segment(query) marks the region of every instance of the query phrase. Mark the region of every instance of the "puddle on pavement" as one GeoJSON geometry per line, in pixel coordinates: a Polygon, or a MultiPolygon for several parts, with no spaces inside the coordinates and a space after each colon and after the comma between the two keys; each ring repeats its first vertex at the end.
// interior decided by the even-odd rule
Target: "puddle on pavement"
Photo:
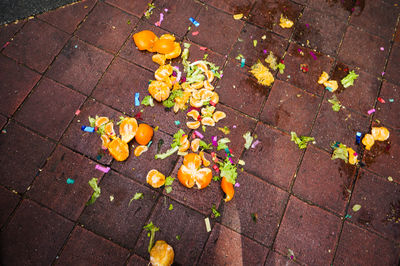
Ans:
{"type": "Polygon", "coordinates": [[[345,77],[347,76],[349,72],[349,68],[348,66],[341,63],[338,63],[336,66],[332,76],[331,79],[334,80],[338,81],[338,89],[334,92],[337,94],[339,94],[345,90],[345,89],[341,83],[340,81],[345,77]]]}
{"type": "Polygon", "coordinates": [[[342,192],[343,200],[347,201],[351,193],[353,183],[353,179],[355,174],[356,167],[353,165],[347,164],[343,161],[341,161],[339,168],[339,174],[343,181],[343,184],[341,185],[342,189],[342,192]]]}
{"type": "Polygon", "coordinates": [[[371,166],[377,160],[375,159],[383,154],[391,155],[390,154],[391,143],[390,140],[387,140],[382,142],[380,141],[376,141],[372,147],[370,151],[366,151],[364,155],[364,161],[367,166],[371,166]]]}

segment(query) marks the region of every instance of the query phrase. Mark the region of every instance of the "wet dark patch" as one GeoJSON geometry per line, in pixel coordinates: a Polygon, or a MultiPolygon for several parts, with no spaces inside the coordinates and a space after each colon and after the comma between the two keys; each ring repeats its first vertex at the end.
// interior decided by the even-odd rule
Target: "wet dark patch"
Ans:
{"type": "Polygon", "coordinates": [[[341,162],[339,168],[339,174],[343,181],[343,184],[341,185],[342,189],[342,192],[343,200],[348,200],[349,196],[350,196],[353,184],[353,179],[355,172],[356,168],[354,165],[348,164],[341,160],[341,162]]]}
{"type": "Polygon", "coordinates": [[[337,3],[339,3],[343,9],[344,9],[352,14],[355,13],[356,15],[360,15],[363,11],[365,7],[365,0],[326,0],[330,5],[331,6],[332,6],[337,3]]]}
{"type": "Polygon", "coordinates": [[[337,94],[339,94],[345,90],[345,89],[341,83],[340,81],[349,74],[349,67],[346,65],[342,63],[338,63],[335,67],[334,71],[331,78],[332,80],[336,80],[338,83],[338,89],[334,92],[337,94]]]}
{"type": "Polygon", "coordinates": [[[384,223],[391,223],[395,224],[400,225],[400,200],[396,201],[398,202],[390,203],[390,209],[386,216],[383,220],[384,223]]]}
{"type": "Polygon", "coordinates": [[[382,142],[380,141],[376,141],[372,147],[371,150],[366,152],[364,156],[364,161],[368,167],[369,166],[371,165],[375,162],[376,158],[383,154],[391,154],[389,153],[391,146],[391,144],[389,140],[387,140],[382,142]]]}
{"type": "Polygon", "coordinates": [[[361,224],[367,226],[369,226],[373,220],[374,219],[374,215],[367,210],[363,209],[362,209],[358,212],[360,212],[360,215],[358,219],[356,220],[361,224]]]}

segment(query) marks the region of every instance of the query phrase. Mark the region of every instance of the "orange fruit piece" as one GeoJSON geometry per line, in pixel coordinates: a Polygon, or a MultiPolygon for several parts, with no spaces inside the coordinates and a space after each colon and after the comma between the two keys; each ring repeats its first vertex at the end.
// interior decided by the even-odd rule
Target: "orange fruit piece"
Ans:
{"type": "Polygon", "coordinates": [[[174,41],[169,39],[159,39],[154,42],[153,50],[161,54],[166,54],[171,53],[174,49],[174,41]]]}
{"type": "Polygon", "coordinates": [[[203,62],[199,62],[196,64],[198,67],[199,68],[204,72],[207,72],[208,70],[208,69],[207,65],[203,62]]]}
{"type": "Polygon", "coordinates": [[[111,141],[109,137],[107,135],[103,134],[102,136],[101,134],[102,147],[103,149],[107,149],[109,144],[111,141]]]}
{"type": "Polygon", "coordinates": [[[199,113],[197,110],[194,109],[187,113],[187,116],[193,118],[195,120],[197,120],[200,114],[199,113]]]}
{"type": "Polygon", "coordinates": [[[220,120],[225,118],[226,116],[226,114],[224,112],[220,111],[216,111],[213,115],[213,120],[216,122],[220,121],[220,120]]]}
{"type": "Polygon", "coordinates": [[[233,184],[227,181],[225,177],[222,177],[221,183],[221,187],[226,196],[224,199],[225,202],[227,202],[231,200],[233,198],[234,194],[234,189],[233,184]]]}
{"type": "Polygon", "coordinates": [[[184,165],[192,169],[197,169],[201,166],[202,162],[200,155],[194,153],[190,153],[184,156],[183,165],[184,165]]]}
{"type": "Polygon", "coordinates": [[[366,151],[367,150],[370,150],[371,148],[374,144],[374,138],[371,134],[367,134],[363,137],[362,142],[365,146],[366,151]]]}
{"type": "Polygon", "coordinates": [[[149,143],[153,136],[154,130],[153,132],[153,128],[146,124],[140,124],[137,129],[135,137],[135,140],[141,145],[146,145],[149,143]]]}
{"type": "Polygon", "coordinates": [[[212,173],[211,169],[207,168],[202,168],[198,170],[195,175],[195,183],[198,188],[198,189],[202,189],[208,186],[210,183],[212,179],[212,173]]]}
{"type": "Polygon", "coordinates": [[[134,151],[134,155],[138,157],[139,156],[148,150],[148,147],[144,145],[140,145],[136,147],[134,151]]]}
{"type": "Polygon", "coordinates": [[[217,104],[219,101],[219,96],[215,91],[212,97],[211,95],[211,97],[210,101],[214,103],[215,104],[217,104]]]}
{"type": "Polygon", "coordinates": [[[178,42],[174,42],[174,47],[172,51],[172,52],[165,54],[166,59],[172,59],[178,57],[181,53],[181,47],[179,43],[178,42]]]}
{"type": "Polygon", "coordinates": [[[196,138],[197,139],[193,139],[191,143],[191,149],[193,152],[197,152],[199,148],[200,144],[200,139],[196,138]]]}
{"type": "Polygon", "coordinates": [[[354,165],[358,163],[357,157],[359,156],[355,155],[354,156],[355,152],[352,148],[347,148],[349,158],[348,160],[350,164],[354,165]]]}
{"type": "Polygon", "coordinates": [[[390,134],[387,128],[383,127],[372,127],[371,131],[372,137],[373,135],[374,140],[383,141],[387,140],[388,139],[390,134]]]}
{"type": "Polygon", "coordinates": [[[164,175],[157,170],[153,169],[149,171],[146,177],[146,182],[152,186],[154,188],[158,188],[164,185],[165,183],[165,175],[164,175]]]}
{"type": "Polygon", "coordinates": [[[169,97],[170,93],[170,89],[166,83],[165,82],[156,80],[151,82],[148,90],[150,94],[151,94],[153,98],[160,102],[165,100],[169,97]]]}
{"type": "Polygon", "coordinates": [[[197,188],[202,189],[206,187],[210,184],[212,177],[212,173],[211,169],[207,168],[203,168],[199,169],[202,163],[202,160],[200,156],[194,153],[189,153],[184,157],[183,164],[178,171],[178,180],[186,187],[191,188],[196,184],[197,188]]]}
{"type": "Polygon", "coordinates": [[[179,152],[184,152],[188,150],[190,146],[190,141],[189,143],[188,137],[187,135],[183,135],[180,140],[180,143],[179,152]]]}
{"type": "Polygon", "coordinates": [[[143,30],[143,31],[136,33],[133,35],[133,39],[135,43],[139,50],[152,50],[152,48],[154,44],[154,42],[157,38],[157,36],[151,31],[147,30],[143,30]]]}
{"type": "Polygon", "coordinates": [[[155,72],[155,76],[156,80],[162,81],[169,77],[171,74],[172,76],[173,69],[171,65],[169,63],[168,65],[164,65],[159,67],[155,72]]]}
{"type": "Polygon", "coordinates": [[[95,122],[95,127],[99,127],[109,122],[109,118],[107,117],[98,117],[95,122]]]}
{"type": "Polygon", "coordinates": [[[200,82],[190,84],[190,87],[193,89],[199,89],[203,87],[203,82],[202,81],[198,81],[200,82]]]}
{"type": "Polygon", "coordinates": [[[108,148],[109,151],[113,158],[118,161],[123,161],[127,159],[129,155],[129,148],[127,143],[122,141],[121,139],[117,137],[109,143],[108,148]]]}
{"type": "Polygon", "coordinates": [[[110,122],[106,124],[104,128],[104,132],[109,136],[111,137],[116,135],[115,130],[114,132],[113,122],[110,122]]]}
{"type": "Polygon", "coordinates": [[[174,258],[174,252],[173,248],[164,241],[162,240],[157,240],[155,244],[150,251],[150,261],[151,265],[169,266],[173,264],[174,258]]]}
{"type": "Polygon", "coordinates": [[[121,136],[122,141],[126,142],[127,143],[131,141],[135,136],[138,128],[137,120],[135,118],[127,117],[122,122],[119,127],[119,133],[121,136]]]}
{"type": "Polygon", "coordinates": [[[203,106],[203,101],[200,99],[196,99],[193,97],[191,97],[190,100],[190,105],[194,107],[199,108],[203,106]]]}
{"type": "Polygon", "coordinates": [[[187,122],[186,124],[189,129],[195,129],[199,128],[201,124],[200,121],[194,121],[190,122],[187,122]]]}
{"type": "Polygon", "coordinates": [[[173,35],[169,34],[165,34],[161,35],[159,39],[161,39],[175,41],[175,37],[173,35]]]}
{"type": "Polygon", "coordinates": [[[207,80],[206,79],[203,83],[204,88],[211,91],[214,90],[214,86],[207,80]]]}
{"type": "Polygon", "coordinates": [[[204,106],[201,110],[202,117],[203,116],[212,117],[213,114],[215,110],[215,107],[214,106],[210,106],[206,108],[204,106]]]}
{"type": "Polygon", "coordinates": [[[207,167],[211,164],[210,161],[208,161],[205,157],[205,153],[202,151],[200,151],[199,155],[201,158],[204,166],[207,167]]]}
{"type": "Polygon", "coordinates": [[[152,61],[160,65],[164,65],[166,60],[167,59],[165,55],[160,54],[156,54],[152,56],[152,61]]]}
{"type": "Polygon", "coordinates": [[[209,70],[205,72],[208,82],[211,83],[213,81],[214,77],[214,73],[211,71],[209,70]]]}
{"type": "Polygon", "coordinates": [[[206,101],[211,100],[209,99],[213,96],[213,92],[204,88],[205,89],[201,89],[199,92],[199,93],[201,100],[206,101]]]}
{"type": "Polygon", "coordinates": [[[213,118],[209,117],[204,117],[203,119],[202,117],[201,123],[204,125],[211,126],[215,126],[215,120],[214,122],[213,118]]]}

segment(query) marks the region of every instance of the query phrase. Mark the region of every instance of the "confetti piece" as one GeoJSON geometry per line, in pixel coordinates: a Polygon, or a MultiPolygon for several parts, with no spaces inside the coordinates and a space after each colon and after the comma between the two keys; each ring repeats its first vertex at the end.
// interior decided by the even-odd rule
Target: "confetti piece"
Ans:
{"type": "Polygon", "coordinates": [[[212,136],[212,142],[213,146],[217,147],[218,146],[217,139],[218,139],[217,136],[212,136]]]}
{"type": "Polygon", "coordinates": [[[239,183],[235,183],[234,187],[238,188],[239,186],[240,188],[240,184],[239,183]]]}
{"type": "Polygon", "coordinates": [[[255,149],[254,148],[261,142],[259,140],[256,140],[252,143],[251,148],[255,149]]]}
{"type": "Polygon", "coordinates": [[[394,99],[390,98],[392,99],[389,99],[389,102],[394,102],[394,99]]]}
{"type": "Polygon", "coordinates": [[[70,178],[69,177],[66,181],[67,184],[74,184],[75,180],[70,178]]]}
{"type": "Polygon", "coordinates": [[[11,43],[9,41],[5,43],[2,48],[8,47],[7,46],[11,43]]]}
{"type": "Polygon", "coordinates": [[[380,50],[383,51],[384,51],[384,47],[380,47],[380,50]]]}
{"type": "Polygon", "coordinates": [[[264,35],[260,38],[263,40],[267,39],[266,38],[266,35],[264,35]]]}
{"type": "Polygon", "coordinates": [[[258,40],[253,40],[253,46],[256,47],[258,42],[256,41],[258,40]]]}
{"type": "Polygon", "coordinates": [[[385,74],[385,72],[382,72],[381,75],[384,76],[385,74]]]}
{"type": "Polygon", "coordinates": [[[109,195],[111,196],[109,197],[111,202],[114,200],[114,196],[113,195],[109,195]]]}
{"type": "Polygon", "coordinates": [[[162,13],[160,13],[160,16],[159,21],[158,21],[154,24],[159,27],[161,26],[161,22],[164,20],[164,14],[162,13]]]}
{"type": "Polygon", "coordinates": [[[95,128],[86,126],[82,126],[81,129],[83,131],[93,133],[95,130],[95,128]]]}
{"type": "Polygon", "coordinates": [[[148,145],[147,146],[148,148],[152,145],[153,141],[149,141],[148,145]]]}
{"type": "Polygon", "coordinates": [[[234,130],[237,126],[235,125],[233,125],[234,130]]]}
{"type": "Polygon", "coordinates": [[[233,17],[235,20],[239,20],[244,17],[243,16],[243,15],[244,14],[241,13],[233,15],[233,17]]]}
{"type": "Polygon", "coordinates": [[[218,162],[218,160],[215,152],[211,152],[212,159],[214,162],[218,162]]]}
{"type": "Polygon", "coordinates": [[[390,175],[388,178],[388,181],[393,182],[393,179],[390,175]]]}
{"type": "Polygon", "coordinates": [[[195,20],[195,19],[191,17],[189,18],[190,22],[191,22],[197,27],[201,24],[195,20]]]}
{"type": "Polygon", "coordinates": [[[80,109],[76,110],[75,114],[76,116],[80,114],[81,111],[79,110],[80,109]]]}
{"type": "Polygon", "coordinates": [[[232,157],[228,157],[228,158],[232,165],[233,164],[234,164],[232,157]]]}
{"type": "Polygon", "coordinates": [[[367,112],[369,115],[370,115],[376,111],[375,109],[372,109],[367,112]]]}
{"type": "Polygon", "coordinates": [[[181,124],[182,123],[178,120],[174,121],[175,125],[177,125],[177,126],[181,124]]]}
{"type": "Polygon", "coordinates": [[[264,54],[267,54],[267,50],[265,48],[263,51],[264,54]]]}
{"type": "Polygon", "coordinates": [[[200,50],[204,51],[207,50],[207,47],[200,47],[200,50]]]}
{"type": "Polygon", "coordinates": [[[241,67],[242,69],[245,65],[245,58],[242,58],[241,61],[241,67]]]}
{"type": "Polygon", "coordinates": [[[356,144],[360,144],[362,133],[360,132],[356,132],[356,144]]]}
{"type": "Polygon", "coordinates": [[[345,214],[347,215],[343,218],[348,219],[352,218],[352,216],[348,214],[345,214]]]}
{"type": "Polygon", "coordinates": [[[211,232],[211,228],[210,221],[208,217],[205,218],[205,223],[207,232],[211,232]]]}
{"type": "Polygon", "coordinates": [[[317,60],[317,58],[315,54],[311,51],[310,52],[311,57],[312,56],[314,60],[317,60]]]}
{"type": "Polygon", "coordinates": [[[78,48],[78,45],[75,45],[74,47],[75,49],[78,48]]]}
{"type": "Polygon", "coordinates": [[[139,96],[140,96],[139,92],[136,92],[135,95],[135,106],[140,106],[139,96]]]}
{"type": "Polygon", "coordinates": [[[199,31],[196,31],[191,33],[193,34],[191,35],[195,36],[199,34],[199,31]]]}
{"type": "Polygon", "coordinates": [[[100,171],[104,173],[108,173],[110,169],[110,167],[105,167],[100,165],[96,165],[95,168],[95,169],[100,171]]]}
{"type": "Polygon", "coordinates": [[[361,205],[357,204],[355,204],[352,208],[353,211],[356,212],[360,210],[361,209],[361,205]]]}
{"type": "Polygon", "coordinates": [[[194,133],[195,135],[201,139],[205,138],[204,137],[201,133],[195,130],[194,133]]]}
{"type": "Polygon", "coordinates": [[[385,100],[383,98],[379,97],[378,96],[378,101],[382,103],[385,103],[385,100]]]}

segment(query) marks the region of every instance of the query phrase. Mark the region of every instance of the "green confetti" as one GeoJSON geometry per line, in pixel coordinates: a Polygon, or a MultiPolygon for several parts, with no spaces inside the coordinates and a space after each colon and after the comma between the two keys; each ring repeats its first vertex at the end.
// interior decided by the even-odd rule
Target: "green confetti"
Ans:
{"type": "Polygon", "coordinates": [[[170,204],[168,209],[169,211],[173,210],[173,206],[174,205],[170,204]]]}

